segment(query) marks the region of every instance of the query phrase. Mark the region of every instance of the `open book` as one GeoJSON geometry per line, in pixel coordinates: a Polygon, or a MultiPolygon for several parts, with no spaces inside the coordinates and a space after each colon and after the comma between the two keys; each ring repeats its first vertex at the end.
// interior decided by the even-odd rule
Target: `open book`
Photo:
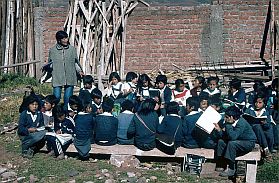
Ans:
{"type": "Polygon", "coordinates": [[[152,98],[159,97],[160,99],[160,90],[151,88],[149,90],[149,94],[150,98],[152,98]]]}
{"type": "Polygon", "coordinates": [[[250,115],[251,114],[244,113],[242,116],[248,123],[253,124],[262,124],[261,120],[262,121],[265,121],[267,118],[267,116],[260,116],[258,117],[250,115]]]}
{"type": "Polygon", "coordinates": [[[68,142],[72,140],[73,140],[73,135],[71,134],[57,134],[53,132],[47,132],[46,135],[48,135],[56,137],[62,145],[64,145],[68,142]]]}
{"type": "Polygon", "coordinates": [[[197,122],[196,121],[196,126],[198,127],[209,134],[212,132],[215,127],[214,123],[218,123],[221,119],[222,117],[215,109],[210,106],[203,112],[203,113],[199,118],[197,122]]]}

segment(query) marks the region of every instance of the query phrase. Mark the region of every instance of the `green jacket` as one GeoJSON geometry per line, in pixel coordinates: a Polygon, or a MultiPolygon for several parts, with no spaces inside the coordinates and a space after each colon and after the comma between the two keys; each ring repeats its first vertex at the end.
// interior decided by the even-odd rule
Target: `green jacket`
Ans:
{"type": "Polygon", "coordinates": [[[66,47],[64,47],[58,44],[57,44],[49,50],[49,57],[48,62],[52,62],[52,69],[53,67],[52,76],[52,86],[54,87],[61,86],[70,85],[72,86],[77,85],[77,73],[81,72],[82,70],[78,59],[76,50],[73,46],[69,45],[66,47]]]}

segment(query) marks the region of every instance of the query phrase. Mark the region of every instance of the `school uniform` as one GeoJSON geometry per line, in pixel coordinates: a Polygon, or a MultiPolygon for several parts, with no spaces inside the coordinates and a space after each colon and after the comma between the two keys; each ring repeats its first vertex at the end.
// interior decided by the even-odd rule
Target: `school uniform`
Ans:
{"type": "Polygon", "coordinates": [[[117,142],[117,137],[118,123],[118,119],[114,117],[111,113],[105,112],[104,113],[97,115],[95,123],[94,136],[95,134],[95,143],[99,145],[109,146],[111,145],[115,145],[117,142]]]}
{"type": "Polygon", "coordinates": [[[92,100],[91,95],[92,90],[96,87],[91,86],[93,87],[89,89],[83,88],[81,88],[79,92],[79,96],[78,96],[82,102],[83,106],[86,104],[90,104],[92,100]]]}
{"type": "Polygon", "coordinates": [[[255,146],[256,138],[255,134],[252,129],[250,125],[245,119],[241,118],[237,120],[232,124],[224,124],[225,130],[226,131],[221,131],[222,135],[222,139],[218,140],[216,156],[219,158],[223,157],[229,160],[233,163],[235,162],[235,157],[243,155],[252,151],[255,146]]]}
{"type": "Polygon", "coordinates": [[[201,115],[202,114],[197,111],[193,111],[184,117],[184,120],[182,124],[182,134],[183,132],[182,146],[188,148],[198,148],[199,146],[196,140],[193,136],[193,131],[196,127],[195,125],[197,121],[201,115]]]}
{"type": "Polygon", "coordinates": [[[151,98],[150,97],[149,89],[151,88],[147,87],[140,87],[142,88],[138,89],[139,90],[137,94],[138,94],[137,97],[143,97],[143,99],[151,98]]]}
{"type": "Polygon", "coordinates": [[[136,95],[135,92],[136,94],[136,89],[137,89],[135,84],[131,82],[127,82],[123,84],[123,92],[124,90],[129,91],[130,89],[134,90],[132,92],[128,94],[125,98],[129,100],[134,101],[136,99],[136,95]]]}
{"type": "Polygon", "coordinates": [[[64,153],[72,142],[75,131],[74,121],[70,118],[66,117],[62,122],[55,122],[54,125],[54,131],[56,132],[60,130],[61,132],[61,134],[68,134],[68,136],[66,137],[61,136],[63,137],[58,138],[59,134],[50,133],[46,135],[47,142],[50,147],[54,152],[56,156],[61,155],[59,154],[64,153]]]}
{"type": "MultiPolygon", "coordinates": [[[[160,89],[160,96],[161,104],[166,104],[170,103],[170,102],[172,99],[172,92],[170,88],[166,86],[162,89],[160,89]]],[[[164,108],[160,108],[160,115],[165,116],[166,116],[166,109],[164,108]]]]}
{"type": "Polygon", "coordinates": [[[180,116],[183,117],[185,116],[187,112],[186,111],[185,106],[186,108],[186,101],[191,95],[189,90],[185,89],[181,92],[176,90],[172,90],[172,101],[174,101],[178,103],[180,108],[179,113],[180,116]]]}
{"type": "Polygon", "coordinates": [[[216,97],[220,98],[221,94],[221,90],[220,90],[217,88],[216,88],[212,91],[207,88],[201,91],[204,92],[208,94],[210,98],[211,97],[216,97]]]}
{"type": "Polygon", "coordinates": [[[191,96],[195,97],[193,96],[199,96],[199,95],[201,91],[198,91],[198,88],[192,88],[190,91],[191,96]]]}
{"type": "Polygon", "coordinates": [[[93,137],[93,133],[95,122],[95,120],[92,114],[81,112],[79,112],[76,116],[74,120],[75,122],[75,133],[74,144],[81,158],[88,158],[89,156],[89,152],[91,149],[91,141],[93,137]]]}
{"type": "Polygon", "coordinates": [[[26,110],[20,114],[20,116],[18,126],[18,134],[22,143],[22,153],[25,154],[30,149],[32,149],[32,151],[37,151],[44,146],[46,130],[38,131],[31,133],[27,130],[30,128],[39,128],[44,126],[44,121],[42,113],[40,111],[36,111],[33,115],[30,111],[26,110]]]}
{"type": "Polygon", "coordinates": [[[115,85],[111,85],[111,89],[110,87],[107,93],[107,97],[108,96],[114,100],[115,101],[117,99],[122,98],[123,88],[123,83],[121,82],[119,82],[115,85]]]}
{"type": "Polygon", "coordinates": [[[175,114],[170,114],[166,116],[165,116],[162,121],[159,125],[157,129],[157,133],[160,134],[162,134],[170,137],[174,137],[174,141],[175,145],[176,148],[181,146],[182,142],[182,121],[181,117],[175,114]]]}
{"type": "MultiPolygon", "coordinates": [[[[44,121],[44,126],[49,126],[51,121],[53,123],[54,123],[54,119],[52,113],[52,111],[44,111],[46,112],[42,112],[44,121]]],[[[54,126],[50,127],[52,128],[53,131],[54,126]]]]}
{"type": "Polygon", "coordinates": [[[132,120],[134,116],[134,113],[130,111],[126,110],[119,114],[118,119],[118,123],[117,138],[118,144],[134,144],[134,138],[128,139],[127,134],[128,129],[132,120]]]}
{"type": "MultiPolygon", "coordinates": [[[[266,122],[265,124],[252,124],[251,122],[251,125],[255,133],[259,144],[263,149],[268,147],[269,151],[273,151],[274,139],[272,124],[271,125],[272,120],[270,115],[268,111],[264,108],[263,108],[260,113],[259,116],[265,116],[267,117],[266,122]]],[[[245,110],[245,114],[246,113],[251,115],[255,117],[257,117],[257,115],[255,109],[252,107],[249,108],[245,110]]]]}
{"type": "Polygon", "coordinates": [[[152,112],[147,115],[143,116],[144,115],[139,115],[144,122],[147,127],[144,126],[136,116],[136,114],[133,118],[127,132],[127,137],[130,138],[134,137],[135,139],[135,146],[140,149],[144,151],[148,151],[154,149],[156,145],[155,140],[155,134],[159,124],[159,120],[158,116],[156,112],[152,112]],[[148,127],[149,129],[146,128],[148,127]]]}
{"type": "Polygon", "coordinates": [[[97,115],[98,115],[97,111],[101,109],[102,109],[102,103],[98,104],[97,104],[92,100],[91,106],[92,108],[92,113],[94,116],[95,118],[96,116],[97,115]]]}
{"type": "Polygon", "coordinates": [[[240,88],[240,89],[234,92],[235,93],[231,93],[228,95],[228,99],[235,103],[238,107],[242,109],[246,104],[246,94],[244,89],[242,88],[240,88]]]}

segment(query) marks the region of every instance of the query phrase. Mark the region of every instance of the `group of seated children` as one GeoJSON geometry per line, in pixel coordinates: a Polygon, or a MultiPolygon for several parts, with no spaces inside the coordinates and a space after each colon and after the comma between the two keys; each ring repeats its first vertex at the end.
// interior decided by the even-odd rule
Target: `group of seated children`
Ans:
{"type": "Polygon", "coordinates": [[[94,84],[92,76],[84,76],[83,81],[84,87],[80,91],[79,96],[72,95],[69,100],[68,108],[66,112],[53,95],[45,96],[44,105],[40,110],[38,105],[40,101],[35,96],[28,96],[25,100],[26,109],[20,115],[18,133],[22,142],[22,155],[29,158],[46,143],[48,154],[64,160],[64,153],[69,145],[73,143],[79,154],[80,159],[88,160],[92,143],[104,146],[119,144],[135,145],[139,149],[145,151],[151,150],[156,147],[156,135],[161,134],[172,137],[176,148],[181,146],[187,148],[197,148],[201,147],[215,149],[217,160],[226,160],[228,167],[219,175],[230,176],[235,173],[235,158],[252,150],[257,142],[260,145],[265,156],[270,156],[270,153],[275,153],[278,148],[278,132],[277,128],[278,118],[278,80],[273,82],[269,90],[260,82],[255,82],[254,87],[255,91],[249,96],[249,100],[247,103],[245,91],[241,87],[241,80],[233,79],[229,84],[230,89],[227,96],[230,106],[224,109],[221,98],[221,92],[218,88],[218,77],[207,77],[207,88],[204,77],[197,76],[194,83],[187,88],[183,80],[178,78],[175,82],[175,88],[171,89],[167,84],[167,77],[163,75],[157,75],[154,88],[147,74],[138,75],[133,72],[128,72],[126,76],[126,82],[122,83],[118,74],[114,72],[109,75],[109,86],[103,94],[94,84]],[[214,130],[209,134],[196,126],[196,122],[209,107],[220,113],[222,117],[220,121],[216,121],[214,130]],[[245,118],[243,114],[254,117],[259,122],[253,122],[245,118]]]}

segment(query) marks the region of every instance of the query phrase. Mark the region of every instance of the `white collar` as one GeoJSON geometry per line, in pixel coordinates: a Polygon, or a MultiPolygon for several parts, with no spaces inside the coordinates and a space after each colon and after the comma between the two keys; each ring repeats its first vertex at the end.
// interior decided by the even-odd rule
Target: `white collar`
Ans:
{"type": "Polygon", "coordinates": [[[199,113],[198,111],[192,111],[187,115],[193,115],[199,113]]]}
{"type": "Polygon", "coordinates": [[[200,108],[198,108],[198,112],[205,112],[200,108]]]}
{"type": "Polygon", "coordinates": [[[239,120],[239,119],[235,121],[232,125],[234,127],[235,127],[239,120]]]}
{"type": "Polygon", "coordinates": [[[259,114],[260,115],[256,115],[259,113],[256,112],[253,106],[251,106],[250,109],[253,110],[256,116],[262,116],[264,112],[265,114],[266,110],[265,108],[261,109],[260,113],[259,114]]]}
{"type": "Polygon", "coordinates": [[[44,114],[49,117],[53,116],[52,115],[52,111],[45,111],[44,114]]]}
{"type": "Polygon", "coordinates": [[[83,90],[85,90],[89,91],[90,94],[94,88],[93,86],[89,89],[83,88],[83,90]]]}
{"type": "Polygon", "coordinates": [[[180,116],[176,114],[168,114],[168,116],[175,116],[180,118],[180,116]]]}
{"type": "Polygon", "coordinates": [[[32,112],[28,111],[26,111],[28,112],[26,113],[30,115],[33,122],[35,122],[37,117],[37,113],[36,112],[33,116],[32,112]]]}
{"type": "Polygon", "coordinates": [[[121,113],[128,114],[134,114],[134,113],[128,110],[126,110],[121,113]]]}
{"type": "Polygon", "coordinates": [[[217,88],[216,88],[212,91],[211,91],[207,88],[204,90],[202,90],[208,93],[210,94],[208,95],[212,95],[220,93],[219,89],[217,88]]]}
{"type": "Polygon", "coordinates": [[[238,91],[237,89],[234,93],[233,91],[233,96],[235,96],[238,91]]]}
{"type": "Polygon", "coordinates": [[[78,115],[83,115],[90,114],[85,112],[80,111],[82,112],[78,112],[78,115]]]}
{"type": "Polygon", "coordinates": [[[95,105],[98,109],[101,108],[102,103],[98,104],[100,105],[96,104],[92,99],[92,105],[95,105]]]}
{"type": "Polygon", "coordinates": [[[112,114],[108,112],[104,112],[104,113],[98,115],[107,116],[114,116],[112,114]]]}

